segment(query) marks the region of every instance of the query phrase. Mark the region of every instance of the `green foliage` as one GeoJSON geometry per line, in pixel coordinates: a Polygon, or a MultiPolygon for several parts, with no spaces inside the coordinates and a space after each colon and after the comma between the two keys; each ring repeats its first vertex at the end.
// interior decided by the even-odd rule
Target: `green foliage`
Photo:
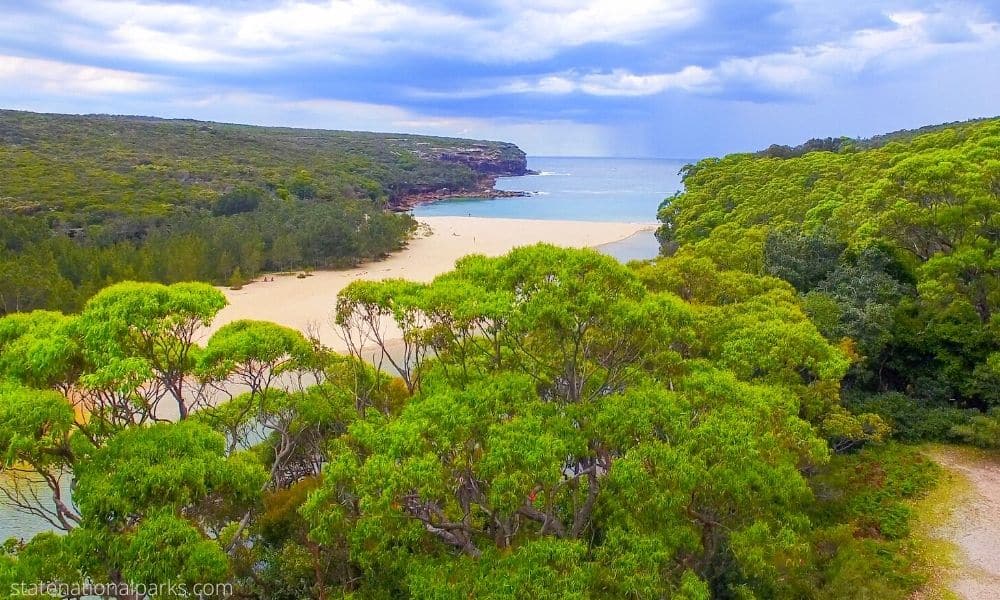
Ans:
{"type": "Polygon", "coordinates": [[[255,367],[262,375],[279,375],[286,368],[309,359],[312,347],[303,335],[298,331],[269,322],[246,320],[238,320],[221,327],[209,340],[204,350],[199,356],[199,372],[221,378],[230,374],[239,367],[255,367]]]}
{"type": "Polygon", "coordinates": [[[83,361],[80,345],[76,335],[76,319],[55,312],[35,311],[30,313],[19,313],[0,318],[0,372],[3,376],[33,387],[42,388],[52,387],[70,380],[79,369],[83,361]]]}
{"type": "Polygon", "coordinates": [[[963,441],[981,448],[992,449],[1000,449],[1000,408],[993,408],[986,414],[979,414],[971,416],[967,422],[953,426],[949,433],[963,441]]]}
{"type": "Polygon", "coordinates": [[[226,305],[225,297],[216,289],[204,283],[179,283],[168,286],[152,283],[123,282],[106,288],[89,300],[80,316],[78,325],[82,335],[84,354],[94,368],[80,380],[89,387],[115,386],[119,389],[131,388],[136,391],[151,379],[164,386],[176,404],[179,417],[185,418],[190,410],[190,404],[184,396],[183,383],[185,375],[193,369],[195,362],[194,349],[197,329],[208,325],[217,312],[226,305]]]}
{"type": "Polygon", "coordinates": [[[3,467],[15,468],[24,463],[33,463],[42,469],[66,466],[71,460],[69,438],[74,418],[72,405],[56,391],[34,390],[0,382],[0,449],[3,455],[3,467]]]}
{"type": "Polygon", "coordinates": [[[918,498],[931,489],[941,469],[915,447],[891,444],[879,448],[867,449],[855,454],[837,456],[811,481],[820,500],[818,517],[829,522],[840,522],[847,518],[857,524],[860,533],[867,537],[890,540],[903,538],[908,534],[910,509],[905,500],[918,498]]]}
{"type": "Polygon", "coordinates": [[[237,266],[233,271],[233,272],[229,279],[228,283],[230,290],[240,290],[245,282],[245,279],[243,275],[239,266],[237,266]]]}
{"type": "Polygon", "coordinates": [[[238,501],[253,495],[263,482],[263,471],[251,462],[225,456],[225,439],[205,426],[188,420],[174,424],[158,424],[144,428],[135,428],[124,431],[93,452],[76,470],[77,479],[74,500],[89,523],[102,527],[116,528],[125,527],[136,514],[163,509],[176,509],[202,501],[212,495],[220,495],[238,501]]]}
{"type": "Polygon", "coordinates": [[[789,282],[800,292],[813,289],[836,269],[838,260],[844,249],[833,240],[820,236],[804,236],[794,231],[783,231],[777,230],[769,233],[765,243],[765,261],[768,274],[781,278],[789,282]]]}
{"type": "Polygon", "coordinates": [[[160,512],[146,518],[129,538],[127,547],[123,553],[123,578],[132,584],[157,584],[182,583],[192,589],[194,585],[225,582],[228,574],[228,558],[217,544],[203,536],[199,530],[183,519],[168,512],[160,512]]]}
{"type": "Polygon", "coordinates": [[[914,442],[942,440],[956,441],[960,438],[952,431],[955,427],[967,424],[975,411],[960,409],[948,404],[917,399],[898,392],[879,394],[853,393],[846,396],[846,403],[852,412],[878,414],[891,426],[893,437],[906,442],[914,442]]]}
{"type": "Polygon", "coordinates": [[[1000,257],[996,252],[1000,210],[1000,162],[997,158],[1000,122],[993,119],[896,135],[873,141],[848,144],[835,140],[754,155],[744,154],[704,160],[685,169],[685,191],[661,204],[659,238],[670,253],[709,259],[722,269],[775,275],[791,283],[801,295],[803,304],[828,340],[850,339],[859,356],[845,386],[872,392],[899,391],[932,403],[947,402],[984,407],[998,403],[1000,378],[988,361],[1000,343],[997,317],[1000,300],[1000,257]]]}
{"type": "Polygon", "coordinates": [[[457,190],[478,187],[486,169],[496,174],[524,172],[524,153],[511,144],[416,136],[270,128],[132,117],[47,115],[0,110],[0,314],[43,308],[73,312],[102,287],[122,280],[147,280],[168,283],[195,280],[226,284],[237,267],[247,279],[265,270],[341,266],[377,258],[402,247],[415,224],[410,216],[385,210],[408,194],[444,189],[457,190]]]}
{"type": "Polygon", "coordinates": [[[255,211],[266,199],[266,195],[263,189],[244,186],[241,186],[224,194],[215,202],[212,208],[212,214],[215,216],[226,216],[255,211]]]}
{"type": "MultiPolygon", "coordinates": [[[[0,582],[231,583],[239,597],[278,599],[343,596],[357,598],[835,598],[853,594],[904,599],[921,581],[908,545],[912,514],[906,502],[923,494],[937,478],[936,467],[911,448],[882,443],[891,424],[915,437],[934,434],[905,420],[910,399],[896,395],[841,402],[841,382],[856,357],[850,340],[834,344],[809,317],[827,313],[821,328],[843,328],[855,297],[844,294],[851,281],[904,281],[877,259],[838,257],[819,270],[781,263],[815,287],[812,304],[791,284],[764,271],[781,260],[764,251],[768,237],[760,231],[742,240],[729,235],[710,257],[682,245],[672,257],[628,268],[594,251],[532,245],[496,258],[469,255],[429,284],[394,280],[353,283],[338,295],[336,320],[352,355],[336,356],[295,330],[259,321],[236,321],[221,328],[200,347],[201,331],[225,304],[224,296],[207,284],[119,283],[93,296],[78,316],[38,312],[0,317],[0,442],[4,476],[28,475],[37,487],[4,483],[3,492],[66,532],[8,544],[0,558],[0,582]],[[745,251],[748,244],[759,248],[728,269],[718,262],[745,251]],[[361,358],[394,366],[398,379],[376,369],[361,358]]],[[[875,304],[899,289],[870,291],[875,304]]],[[[977,384],[989,388],[992,371],[982,371],[977,384]]]]}
{"type": "Polygon", "coordinates": [[[823,567],[825,581],[816,596],[820,598],[866,597],[905,599],[911,597],[911,591],[923,582],[917,550],[907,537],[913,515],[910,503],[928,493],[936,483],[941,469],[915,447],[889,444],[884,446],[867,448],[858,453],[836,456],[811,479],[817,502],[810,514],[815,524],[816,559],[823,567]]]}
{"type": "Polygon", "coordinates": [[[826,465],[831,445],[863,446],[884,438],[885,426],[876,414],[852,415],[839,404],[839,381],[848,367],[847,357],[818,333],[798,304],[793,289],[778,279],[719,270],[712,262],[681,256],[631,271],[591,251],[570,251],[542,245],[519,249],[501,258],[469,257],[427,286],[398,281],[357,283],[345,289],[338,300],[338,324],[359,339],[376,340],[389,322],[400,329],[413,362],[404,372],[413,395],[398,416],[375,413],[353,422],[334,445],[320,484],[299,510],[310,525],[309,538],[328,552],[351,558],[350,578],[359,597],[406,595],[428,597],[509,596],[525,590],[542,597],[803,597],[822,590],[826,564],[819,561],[810,512],[819,510],[806,472],[826,465]],[[841,423],[829,442],[816,434],[841,423]]]}
{"type": "MultiPolygon", "coordinates": [[[[931,489],[939,470],[913,448],[883,443],[889,432],[913,440],[952,435],[987,445],[996,441],[996,415],[972,418],[938,398],[989,404],[998,384],[992,206],[996,188],[981,178],[991,122],[867,150],[838,143],[839,153],[813,153],[787,159],[741,156],[703,162],[687,169],[688,190],[661,211],[669,257],[628,268],[597,252],[536,245],[500,257],[468,256],[432,282],[355,282],[338,295],[336,317],[351,356],[334,355],[300,333],[268,322],[238,321],[221,328],[201,347],[201,330],[226,303],[220,292],[205,284],[119,283],[93,296],[76,317],[42,311],[0,317],[0,439],[4,475],[28,474],[41,488],[5,484],[4,491],[67,533],[8,543],[0,559],[0,581],[229,582],[245,598],[775,598],[908,597],[921,582],[909,537],[913,515],[908,503],[931,489]],[[394,367],[398,378],[377,370],[362,359],[394,367]],[[42,509],[36,490],[48,491],[54,506],[42,509]]],[[[295,207],[330,206],[330,175],[315,165],[277,172],[268,197],[251,210],[236,202],[226,223],[253,224],[280,202],[295,207]]],[[[360,238],[339,234],[333,218],[299,241],[283,232],[282,261],[356,254],[360,238]]],[[[25,252],[30,219],[6,236],[4,252],[25,252]]],[[[251,273],[242,250],[219,256],[226,273],[251,273]]],[[[398,160],[404,171],[420,171],[412,155],[398,160]]]]}

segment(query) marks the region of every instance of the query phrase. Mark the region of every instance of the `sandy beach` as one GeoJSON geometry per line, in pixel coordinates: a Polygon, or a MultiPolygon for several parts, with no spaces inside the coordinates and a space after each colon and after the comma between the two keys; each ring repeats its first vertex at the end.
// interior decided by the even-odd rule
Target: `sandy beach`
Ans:
{"type": "Polygon", "coordinates": [[[418,219],[422,227],[405,249],[384,260],[345,270],[313,272],[310,277],[275,276],[273,281],[256,281],[238,290],[222,289],[230,304],[219,313],[207,335],[229,322],[241,319],[267,320],[301,330],[318,332],[322,343],[342,352],[344,348],[331,323],[336,296],[350,282],[361,279],[377,280],[389,278],[403,278],[419,281],[428,281],[452,268],[456,260],[468,254],[477,253],[493,256],[501,255],[516,247],[542,242],[571,247],[594,247],[628,238],[638,232],[656,228],[652,223],[632,223],[532,220],[464,217],[426,217],[418,219]]]}

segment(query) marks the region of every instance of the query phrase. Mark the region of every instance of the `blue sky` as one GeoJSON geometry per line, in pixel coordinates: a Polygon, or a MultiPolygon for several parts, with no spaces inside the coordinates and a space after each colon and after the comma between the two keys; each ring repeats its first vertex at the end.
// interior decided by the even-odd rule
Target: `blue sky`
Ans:
{"type": "Polygon", "coordinates": [[[511,140],[533,155],[602,155],[694,158],[836,135],[865,136],[907,127],[1000,114],[1000,0],[919,1],[915,0],[424,0],[208,0],[184,3],[161,0],[56,0],[7,2],[0,23],[0,107],[53,112],[139,114],[271,125],[409,132],[511,140]]]}

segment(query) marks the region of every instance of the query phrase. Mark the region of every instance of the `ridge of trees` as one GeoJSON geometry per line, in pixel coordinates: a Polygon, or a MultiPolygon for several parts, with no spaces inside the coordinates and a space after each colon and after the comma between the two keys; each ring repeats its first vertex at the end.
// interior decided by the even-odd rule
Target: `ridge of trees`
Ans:
{"type": "Polygon", "coordinates": [[[777,158],[791,158],[801,156],[810,152],[823,151],[836,152],[879,148],[893,142],[904,142],[918,136],[943,130],[978,124],[991,120],[988,117],[964,121],[919,127],[915,129],[904,129],[884,134],[876,135],[869,138],[852,138],[844,136],[838,137],[814,138],[795,146],[773,144],[766,149],[756,153],[757,156],[777,158]]]}
{"type": "Polygon", "coordinates": [[[250,279],[262,271],[342,266],[377,258],[402,247],[415,224],[409,216],[387,211],[392,202],[409,193],[446,188],[454,190],[475,187],[484,175],[476,169],[497,168],[499,173],[524,167],[524,153],[512,144],[413,135],[274,128],[140,117],[51,115],[0,110],[0,314],[37,308],[75,311],[101,287],[123,280],[230,282],[236,272],[250,279]]]}
{"type": "Polygon", "coordinates": [[[903,435],[937,438],[976,437],[966,429],[967,414],[960,409],[993,410],[1000,404],[1000,191],[1000,119],[991,119],[932,129],[932,133],[896,136],[869,149],[843,148],[836,152],[820,151],[785,159],[745,154],[705,160],[684,169],[685,191],[661,204],[659,237],[665,253],[678,257],[706,257],[718,268],[779,277],[790,283],[820,331],[832,342],[849,341],[859,357],[843,383],[855,406],[875,408],[892,421],[913,427],[903,435]],[[921,424],[907,416],[922,414],[921,424]]]}

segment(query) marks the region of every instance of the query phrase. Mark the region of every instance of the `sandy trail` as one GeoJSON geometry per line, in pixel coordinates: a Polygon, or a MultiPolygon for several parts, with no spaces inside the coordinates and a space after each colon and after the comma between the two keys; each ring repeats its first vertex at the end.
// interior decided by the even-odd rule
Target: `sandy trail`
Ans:
{"type": "Polygon", "coordinates": [[[456,260],[468,254],[477,253],[493,256],[504,254],[515,247],[542,242],[571,247],[593,247],[622,240],[642,231],[654,229],[656,224],[479,218],[465,217],[426,217],[418,219],[422,229],[405,249],[392,255],[384,260],[345,270],[315,272],[309,277],[301,279],[291,276],[275,276],[274,281],[252,283],[239,290],[222,289],[230,303],[217,316],[205,337],[224,325],[237,319],[254,319],[271,321],[303,331],[317,333],[324,344],[338,351],[345,351],[344,345],[331,324],[333,310],[338,292],[351,282],[360,279],[377,280],[389,278],[403,278],[419,281],[430,281],[436,276],[452,269],[456,260]]]}
{"type": "Polygon", "coordinates": [[[949,523],[935,533],[941,537],[953,543],[959,550],[958,563],[949,585],[952,591],[961,598],[969,600],[994,600],[1000,597],[1000,460],[986,456],[975,456],[964,450],[944,447],[935,449],[930,455],[945,468],[963,477],[969,484],[969,494],[962,498],[954,509],[949,523]]]}

